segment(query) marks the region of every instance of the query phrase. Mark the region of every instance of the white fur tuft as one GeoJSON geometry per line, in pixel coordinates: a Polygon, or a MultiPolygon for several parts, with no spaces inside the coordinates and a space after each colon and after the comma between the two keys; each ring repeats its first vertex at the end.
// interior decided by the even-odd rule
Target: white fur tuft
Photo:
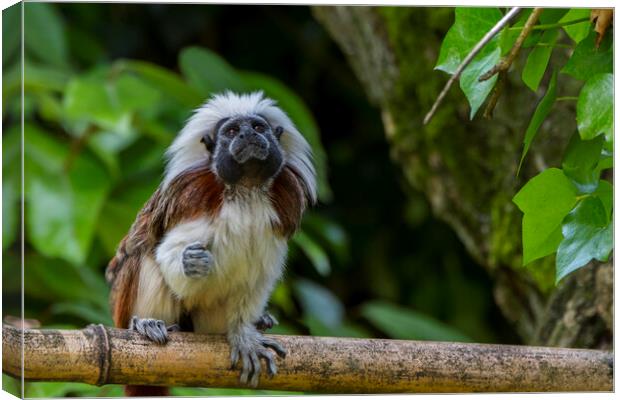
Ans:
{"type": "Polygon", "coordinates": [[[274,100],[265,97],[261,91],[245,94],[238,94],[228,91],[214,96],[197,109],[169,148],[166,154],[168,159],[163,185],[165,187],[171,182],[174,177],[210,156],[201,142],[202,137],[207,133],[214,134],[213,130],[218,121],[228,117],[261,114],[273,127],[280,126],[284,129],[280,142],[283,150],[286,163],[297,170],[309,191],[312,203],[316,201],[316,181],[310,146],[306,140],[294,125],[290,119],[276,104],[274,100]]]}

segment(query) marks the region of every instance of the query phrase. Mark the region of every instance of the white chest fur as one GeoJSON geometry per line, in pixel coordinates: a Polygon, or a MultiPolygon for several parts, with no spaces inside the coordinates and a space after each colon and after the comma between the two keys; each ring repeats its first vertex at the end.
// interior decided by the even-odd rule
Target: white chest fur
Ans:
{"type": "Polygon", "coordinates": [[[191,313],[201,317],[193,319],[195,330],[201,332],[222,332],[232,316],[255,320],[262,313],[274,284],[281,275],[287,248],[285,240],[274,235],[271,222],[278,219],[265,192],[249,192],[224,201],[218,216],[212,219],[204,217],[181,224],[168,232],[156,251],[156,259],[166,283],[174,294],[191,313]],[[215,262],[212,271],[204,278],[188,278],[183,274],[182,253],[186,246],[199,241],[212,252],[215,262]]]}

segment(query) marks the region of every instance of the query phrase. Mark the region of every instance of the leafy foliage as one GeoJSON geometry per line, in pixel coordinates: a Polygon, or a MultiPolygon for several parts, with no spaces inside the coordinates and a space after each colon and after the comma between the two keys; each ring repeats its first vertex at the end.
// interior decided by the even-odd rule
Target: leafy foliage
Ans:
{"type": "Polygon", "coordinates": [[[376,301],[367,303],[362,306],[362,315],[391,336],[397,339],[412,340],[430,340],[451,341],[468,342],[472,340],[466,335],[454,329],[449,326],[420,313],[391,304],[379,301],[376,301]]]}
{"type": "Polygon", "coordinates": [[[598,48],[595,46],[596,36],[596,32],[591,28],[588,36],[576,46],[570,58],[562,69],[562,72],[569,75],[578,80],[586,81],[593,75],[600,73],[611,73],[613,70],[613,53],[612,38],[608,34],[598,48]]]}
{"type": "Polygon", "coordinates": [[[530,180],[515,196],[513,200],[524,214],[523,221],[523,263],[527,264],[534,260],[545,256],[554,253],[562,240],[561,225],[564,218],[571,210],[577,202],[577,194],[573,185],[560,169],[550,168],[530,180]]]}
{"type": "MultiPolygon", "coordinates": [[[[476,44],[501,18],[502,14],[498,9],[490,8],[457,8],[455,12],[455,23],[447,33],[441,48],[436,68],[450,74],[454,74],[458,66],[476,44]]],[[[478,77],[488,70],[500,60],[501,52],[499,41],[497,37],[489,42],[462,73],[460,81],[460,85],[471,106],[470,118],[474,117],[478,109],[492,89],[498,77],[494,77],[484,82],[478,82],[478,77]]]]}
{"type": "Polygon", "coordinates": [[[578,129],[583,140],[590,140],[600,135],[604,135],[607,142],[613,143],[613,75],[608,73],[593,75],[585,84],[580,93],[577,105],[577,117],[578,129]]]}
{"type": "Polygon", "coordinates": [[[547,91],[538,105],[530,121],[525,134],[523,144],[524,144],[522,153],[517,172],[518,175],[524,160],[531,145],[539,130],[541,125],[549,114],[557,97],[556,91],[557,81],[557,75],[555,71],[554,72],[549,85],[547,91]]]}
{"type": "Polygon", "coordinates": [[[562,227],[562,234],[564,238],[557,251],[557,267],[556,280],[558,281],[571,272],[592,260],[607,261],[613,246],[613,224],[607,217],[605,208],[601,200],[594,196],[589,196],[579,203],[564,220],[562,227]]]}
{"type": "MultiPolygon", "coordinates": [[[[549,68],[549,62],[553,53],[569,48],[572,54],[560,72],[573,78],[586,81],[577,97],[569,96],[560,98],[557,72],[553,70],[544,95],[535,110],[525,133],[523,150],[517,171],[519,171],[533,142],[557,101],[577,99],[575,121],[578,134],[574,135],[566,147],[562,168],[549,168],[529,180],[514,197],[513,201],[524,214],[522,226],[523,264],[526,265],[537,259],[556,253],[556,282],[593,259],[606,261],[612,249],[612,230],[611,185],[601,177],[602,171],[611,167],[611,150],[613,146],[613,49],[611,33],[605,36],[599,46],[596,46],[597,34],[588,19],[591,10],[579,9],[545,9],[540,16],[539,23],[525,41],[522,48],[530,48],[521,75],[522,82],[535,93],[549,68]],[[566,36],[572,44],[564,43],[566,36]]],[[[502,16],[499,9],[456,9],[454,24],[444,39],[436,67],[453,74],[476,42],[488,31],[491,20],[496,21],[502,16]],[[488,20],[480,21],[479,15],[488,16],[488,20]]],[[[461,85],[472,109],[472,116],[484,101],[493,86],[481,82],[475,87],[469,86],[478,79],[462,76],[461,85]]],[[[505,27],[499,37],[502,54],[507,54],[516,41],[518,35],[531,11],[527,9],[512,27],[505,27]]],[[[484,47],[483,54],[490,54],[498,48],[495,39],[484,47]]],[[[477,77],[494,67],[496,61],[477,71],[477,77]]],[[[478,69],[470,65],[467,69],[478,69]]]]}

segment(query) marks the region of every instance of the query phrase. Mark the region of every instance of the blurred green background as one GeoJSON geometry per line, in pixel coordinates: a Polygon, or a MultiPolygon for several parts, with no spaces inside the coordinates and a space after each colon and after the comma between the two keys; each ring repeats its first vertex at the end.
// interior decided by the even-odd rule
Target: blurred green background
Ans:
{"type": "MultiPolygon", "coordinates": [[[[371,106],[342,53],[305,6],[252,6],[25,3],[25,127],[25,317],[42,327],[80,328],[90,323],[111,324],[103,270],[138,211],[159,183],[163,169],[163,153],[194,108],[215,92],[226,89],[241,91],[261,89],[278,101],[311,143],[315,153],[320,183],[320,204],[306,214],[301,231],[292,240],[285,278],[272,295],[269,309],[280,321],[274,333],[511,343],[519,341],[496,308],[488,275],[471,260],[451,228],[431,216],[426,198],[403,183],[402,172],[391,162],[379,111],[371,106]]],[[[20,39],[18,35],[21,11],[15,6],[3,12],[3,317],[20,315],[20,239],[19,222],[20,176],[20,39]]],[[[108,385],[101,388],[74,383],[26,383],[26,396],[114,396],[122,394],[121,386],[108,385]]],[[[263,391],[175,388],[172,395],[280,393],[263,391]]],[[[19,383],[4,375],[3,388],[16,393],[19,383]]]]}

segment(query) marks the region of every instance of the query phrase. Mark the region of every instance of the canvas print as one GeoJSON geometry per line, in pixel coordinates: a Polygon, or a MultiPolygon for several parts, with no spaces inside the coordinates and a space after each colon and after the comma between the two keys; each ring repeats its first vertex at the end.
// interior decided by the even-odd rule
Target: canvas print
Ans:
{"type": "Polygon", "coordinates": [[[22,2],[2,10],[2,164],[3,390],[19,398],[513,392],[613,392],[613,294],[614,8],[431,7],[403,6],[22,2]]]}

